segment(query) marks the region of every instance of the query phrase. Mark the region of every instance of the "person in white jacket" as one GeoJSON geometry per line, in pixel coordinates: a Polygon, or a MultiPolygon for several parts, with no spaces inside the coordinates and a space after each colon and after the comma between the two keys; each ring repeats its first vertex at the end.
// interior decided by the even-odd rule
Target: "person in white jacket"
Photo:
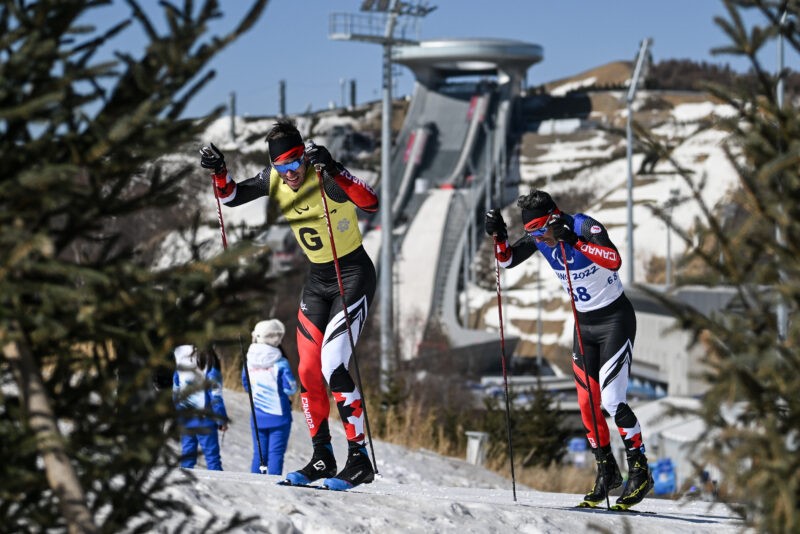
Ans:
{"type": "Polygon", "coordinates": [[[281,475],[292,422],[291,401],[289,397],[297,392],[297,383],[289,364],[280,347],[285,331],[284,325],[277,318],[258,322],[252,333],[252,343],[249,347],[246,358],[247,369],[242,371],[242,382],[245,390],[251,393],[253,399],[255,426],[251,417],[251,425],[254,451],[251,469],[252,473],[260,473],[261,461],[266,460],[269,475],[281,475]]]}
{"type": "Polygon", "coordinates": [[[176,363],[176,369],[173,375],[173,400],[178,411],[178,420],[181,426],[181,467],[194,468],[197,462],[198,446],[202,449],[208,470],[222,470],[218,431],[226,431],[228,427],[228,418],[222,395],[222,378],[219,360],[212,348],[200,352],[194,345],[180,345],[173,350],[176,363]]]}

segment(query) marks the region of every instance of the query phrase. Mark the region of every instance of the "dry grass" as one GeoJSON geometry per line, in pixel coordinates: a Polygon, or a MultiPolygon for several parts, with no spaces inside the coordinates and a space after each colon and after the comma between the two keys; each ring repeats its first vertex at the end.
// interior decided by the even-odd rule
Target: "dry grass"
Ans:
{"type": "MultiPolygon", "coordinates": [[[[518,483],[539,491],[558,493],[568,493],[583,494],[592,488],[596,474],[592,462],[586,467],[580,468],[565,464],[546,467],[533,467],[523,468],[520,462],[515,462],[515,476],[518,483]]],[[[485,467],[511,479],[509,463],[506,458],[487,462],[485,467]]]]}
{"type": "Polygon", "coordinates": [[[243,391],[241,375],[242,375],[242,364],[241,357],[238,352],[238,346],[235,353],[231,350],[229,355],[222,351],[218,351],[222,365],[221,370],[222,378],[224,387],[236,391],[243,391]]]}
{"type": "Polygon", "coordinates": [[[423,448],[447,456],[465,455],[465,444],[455,443],[445,434],[444,427],[437,423],[436,417],[431,413],[425,413],[426,409],[420,402],[411,402],[401,406],[392,406],[379,413],[378,438],[411,449],[423,448]]]}
{"type": "Polygon", "coordinates": [[[616,112],[625,107],[625,101],[620,99],[616,93],[602,92],[592,92],[589,96],[591,100],[592,115],[595,117],[601,117],[605,126],[623,128],[625,127],[625,118],[616,112]]]}
{"type": "MultiPolygon", "coordinates": [[[[434,414],[426,414],[424,404],[417,402],[408,402],[401,406],[391,407],[380,414],[380,424],[372,427],[378,426],[381,430],[377,437],[386,441],[412,449],[423,448],[447,456],[463,459],[466,454],[466,439],[461,439],[456,444],[447,436],[444,427],[438,424],[434,414]]],[[[591,488],[595,477],[594,463],[590,463],[587,467],[581,468],[566,464],[544,467],[522,467],[521,459],[515,463],[515,476],[518,483],[540,491],[583,494],[591,488]]],[[[488,459],[484,467],[510,479],[510,467],[504,454],[502,458],[488,459]]],[[[459,428],[457,435],[464,436],[463,429],[459,428]]]]}

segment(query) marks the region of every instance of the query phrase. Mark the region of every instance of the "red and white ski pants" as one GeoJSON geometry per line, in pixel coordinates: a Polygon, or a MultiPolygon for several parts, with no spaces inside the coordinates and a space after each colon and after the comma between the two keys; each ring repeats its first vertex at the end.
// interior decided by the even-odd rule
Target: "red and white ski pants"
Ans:
{"type": "MultiPolygon", "coordinates": [[[[325,264],[312,264],[310,274],[303,290],[298,317],[297,339],[302,409],[314,444],[330,442],[328,422],[330,407],[327,390],[329,385],[346,432],[347,441],[364,444],[364,419],[361,395],[349,373],[349,366],[352,350],[334,264],[330,262],[325,264]]],[[[354,346],[362,333],[376,285],[375,267],[363,248],[359,248],[339,260],[353,342],[354,346]]]]}
{"type": "Polygon", "coordinates": [[[593,448],[609,445],[610,437],[608,426],[602,412],[602,407],[613,417],[627,450],[639,449],[644,452],[640,424],[627,402],[626,397],[634,341],[636,333],[636,320],[633,306],[624,294],[603,309],[578,314],[584,353],[582,357],[576,331],[573,346],[573,369],[582,420],[590,443],[593,448]],[[588,370],[589,383],[587,388],[584,362],[588,370]],[[594,420],[597,425],[597,436],[594,429],[594,420]]]}

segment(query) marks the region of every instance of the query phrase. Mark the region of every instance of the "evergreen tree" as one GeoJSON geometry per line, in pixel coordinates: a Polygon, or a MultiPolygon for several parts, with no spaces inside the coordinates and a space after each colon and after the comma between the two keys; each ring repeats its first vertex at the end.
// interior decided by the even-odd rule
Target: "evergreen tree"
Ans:
{"type": "MultiPolygon", "coordinates": [[[[800,6],[795,2],[774,2],[755,0],[726,0],[728,16],[715,19],[732,43],[714,51],[719,54],[731,54],[749,59],[755,82],[706,85],[711,94],[735,110],[735,114],[720,121],[729,134],[726,143],[727,156],[738,172],[741,188],[732,195],[730,206],[707,206],[702,199],[704,179],[681,171],[704,215],[691,233],[678,231],[690,251],[688,262],[703,269],[695,278],[730,285],[737,290],[736,306],[709,318],[674,305],[680,320],[707,349],[706,367],[709,386],[700,413],[710,430],[696,443],[707,462],[721,470],[723,494],[761,532],[796,532],[800,530],[800,363],[798,344],[800,324],[796,319],[800,298],[800,123],[795,102],[780,103],[778,82],[783,73],[769,73],[759,64],[759,54],[773,54],[780,34],[789,50],[800,53],[800,34],[796,22],[780,24],[784,9],[792,22],[800,18],[800,6]],[[742,21],[743,10],[760,15],[761,22],[750,28],[742,21]],[[788,324],[778,319],[781,309],[787,313],[788,324]]],[[[662,147],[663,158],[670,159],[667,147],[662,147]]]]}
{"type": "MultiPolygon", "coordinates": [[[[566,441],[570,433],[563,425],[564,413],[554,399],[553,395],[539,382],[536,387],[524,392],[512,389],[509,394],[509,400],[512,404],[512,409],[510,426],[515,455],[520,453],[523,467],[539,466],[546,467],[553,463],[559,463],[566,452],[566,441]],[[528,399],[524,402],[518,402],[524,394],[528,399]]],[[[484,401],[486,410],[483,417],[482,430],[490,434],[490,445],[488,456],[492,458],[507,458],[508,450],[508,439],[505,415],[505,401],[494,397],[487,397],[484,401]]]]}
{"type": "Polygon", "coordinates": [[[518,432],[523,433],[527,437],[524,442],[525,446],[522,450],[524,467],[537,466],[546,467],[554,463],[560,463],[566,451],[566,443],[569,436],[569,432],[564,425],[565,412],[562,411],[553,394],[542,386],[540,381],[536,388],[531,391],[531,400],[524,410],[519,410],[515,413],[516,417],[522,418],[523,424],[517,424],[519,428],[518,432]]]}
{"type": "Polygon", "coordinates": [[[238,26],[226,35],[205,37],[211,24],[222,15],[217,1],[160,3],[167,31],[159,34],[149,14],[134,0],[126,1],[132,16],[105,30],[91,26],[93,11],[112,2],[84,0],[6,0],[0,3],[0,246],[0,395],[3,401],[0,410],[0,524],[4,531],[116,532],[125,529],[151,531],[159,524],[159,515],[191,512],[162,490],[181,478],[171,472],[177,461],[170,440],[176,436],[170,392],[153,388],[153,372],[173,365],[171,351],[177,344],[192,343],[202,347],[216,336],[234,336],[256,312],[266,269],[264,254],[244,242],[221,255],[196,232],[205,223],[192,206],[178,204],[202,175],[204,190],[211,191],[207,176],[192,165],[162,158],[180,147],[194,155],[199,147],[197,137],[223,110],[217,109],[201,120],[181,119],[188,102],[214,75],[206,70],[210,59],[257,21],[268,0],[256,0],[238,26]],[[141,51],[115,49],[113,62],[97,58],[110,56],[111,39],[137,24],[147,39],[141,51]],[[164,258],[161,244],[167,235],[183,235],[188,258],[164,258]],[[154,258],[169,267],[153,268],[154,258]]]}

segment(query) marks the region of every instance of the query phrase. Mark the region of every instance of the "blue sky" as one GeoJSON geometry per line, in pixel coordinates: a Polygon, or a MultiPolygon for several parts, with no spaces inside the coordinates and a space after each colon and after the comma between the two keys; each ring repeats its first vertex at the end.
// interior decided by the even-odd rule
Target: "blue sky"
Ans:
{"type": "MultiPolygon", "coordinates": [[[[730,65],[740,71],[749,65],[730,56],[712,56],[711,49],[728,44],[728,38],[713,21],[714,16],[725,15],[723,2],[715,0],[429,0],[427,4],[438,8],[420,21],[420,38],[475,37],[514,39],[540,45],[544,50],[544,59],[528,71],[528,85],[535,85],[572,75],[611,61],[634,59],[641,40],[647,37],[653,38],[652,52],[656,63],[665,59],[684,58],[730,65]]],[[[274,115],[278,110],[279,80],[286,80],[288,114],[298,113],[310,107],[316,110],[350,100],[347,85],[351,79],[357,82],[357,103],[381,99],[381,47],[375,44],[330,40],[328,36],[331,13],[357,13],[362,0],[271,0],[264,14],[253,29],[218,55],[212,65],[218,76],[194,100],[188,111],[189,116],[203,115],[217,105],[228,103],[230,92],[236,92],[237,113],[244,115],[274,115]]],[[[246,0],[220,0],[226,16],[211,25],[218,34],[229,29],[250,3],[246,0]]],[[[129,12],[125,3],[117,0],[112,7],[95,10],[92,20],[101,26],[118,20],[129,12]]],[[[114,44],[134,53],[144,44],[140,31],[130,30],[114,44]]],[[[413,87],[413,75],[405,67],[399,67],[395,96],[410,94],[413,87]]],[[[162,18],[157,0],[141,0],[141,4],[158,23],[162,18]]],[[[774,44],[762,58],[765,67],[774,68],[778,62],[774,44]]],[[[787,49],[786,66],[798,71],[797,55],[787,49]]]]}

